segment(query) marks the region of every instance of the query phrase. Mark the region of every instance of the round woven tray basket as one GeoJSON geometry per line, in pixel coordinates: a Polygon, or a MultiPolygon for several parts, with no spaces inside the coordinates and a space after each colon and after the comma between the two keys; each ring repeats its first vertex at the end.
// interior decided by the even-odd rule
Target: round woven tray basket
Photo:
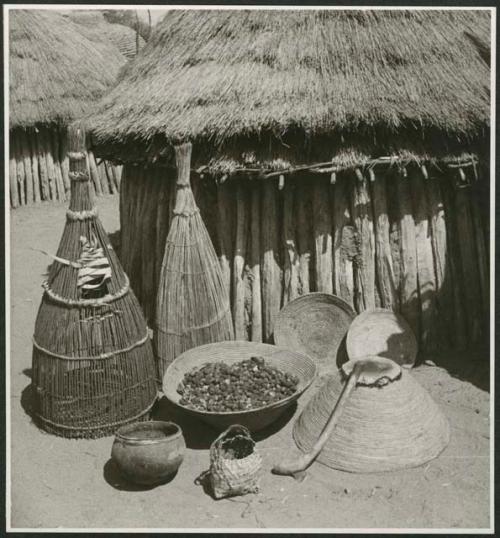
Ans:
{"type": "Polygon", "coordinates": [[[336,367],[339,352],[342,348],[342,342],[346,336],[349,327],[356,314],[350,305],[335,295],[318,292],[314,292],[300,297],[287,304],[277,315],[274,328],[274,340],[277,345],[294,350],[307,355],[312,358],[321,370],[332,369],[336,367]]]}
{"type": "MultiPolygon", "coordinates": [[[[371,473],[395,470],[419,466],[437,457],[448,444],[450,433],[448,421],[430,395],[406,370],[402,370],[401,377],[381,388],[357,386],[349,398],[336,426],[317,459],[321,463],[329,467],[350,472],[371,473]]],[[[294,425],[293,436],[298,448],[306,452],[314,445],[324,427],[338,399],[344,383],[343,377],[338,373],[327,377],[324,384],[308,403],[294,425]]]]}
{"type": "Polygon", "coordinates": [[[390,359],[405,367],[412,367],[416,360],[418,349],[416,338],[408,323],[398,314],[390,310],[378,308],[364,311],[354,319],[347,333],[346,346],[348,355],[350,360],[356,360],[368,355],[374,355],[390,359]]]}
{"type": "Polygon", "coordinates": [[[234,424],[242,425],[252,431],[258,431],[268,426],[280,417],[290,405],[294,403],[309,386],[315,377],[316,367],[312,359],[293,351],[268,344],[244,341],[226,341],[199,346],[183,353],[171,363],[164,374],[163,383],[163,392],[170,401],[188,413],[197,417],[217,429],[222,430],[234,424]],[[253,356],[262,356],[268,364],[282,371],[298,377],[299,381],[296,392],[292,395],[277,402],[261,407],[244,411],[224,412],[214,412],[197,410],[181,405],[179,401],[181,397],[176,389],[186,373],[195,368],[200,368],[207,363],[222,362],[230,365],[252,357],[253,356]]]}

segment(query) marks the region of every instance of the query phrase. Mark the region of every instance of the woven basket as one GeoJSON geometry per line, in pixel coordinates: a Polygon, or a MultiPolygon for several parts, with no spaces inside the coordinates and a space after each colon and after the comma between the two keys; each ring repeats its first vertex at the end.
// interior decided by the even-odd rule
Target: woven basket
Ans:
{"type": "Polygon", "coordinates": [[[402,366],[409,367],[414,366],[418,350],[416,338],[412,330],[408,324],[402,317],[391,310],[377,308],[364,311],[355,318],[348,331],[346,342],[347,352],[350,360],[355,360],[368,355],[375,355],[391,359],[402,366]]]}
{"type": "Polygon", "coordinates": [[[75,127],[71,132],[70,143],[74,145],[69,155],[71,186],[71,201],[66,216],[66,223],[55,260],[52,264],[36,320],[33,340],[32,375],[33,410],[35,419],[45,430],[61,436],[94,438],[113,434],[122,424],[147,419],[157,395],[156,366],[149,334],[141,308],[99,218],[91,195],[87,165],[85,159],[83,133],[75,127]],[[97,298],[93,287],[89,298],[81,284],[81,272],[92,270],[90,265],[82,265],[82,238],[95,240],[101,250],[100,262],[111,273],[105,287],[97,298]]]}
{"type": "Polygon", "coordinates": [[[277,345],[305,354],[312,358],[321,369],[334,368],[337,360],[337,356],[342,342],[355,315],[350,305],[338,297],[330,294],[315,292],[300,297],[287,304],[278,314],[274,328],[274,340],[277,345]]]}
{"type": "MultiPolygon", "coordinates": [[[[448,444],[450,434],[448,421],[426,390],[415,380],[408,371],[403,369],[400,378],[381,388],[361,386],[356,387],[348,400],[336,427],[317,459],[321,463],[333,468],[345,471],[371,473],[419,466],[438,456],[448,444]]],[[[323,429],[340,394],[344,381],[343,376],[338,373],[327,377],[323,386],[311,399],[294,425],[293,434],[297,446],[306,453],[313,445],[323,429]]]]}
{"type": "Polygon", "coordinates": [[[163,392],[168,399],[188,413],[221,430],[233,424],[240,424],[246,427],[251,431],[257,431],[268,426],[282,415],[290,405],[294,403],[312,382],[316,372],[315,364],[311,359],[298,353],[267,344],[243,341],[229,341],[209,344],[188,350],[178,357],[166,370],[163,381],[163,392]],[[294,394],[284,399],[266,406],[245,411],[231,412],[218,412],[200,411],[188,408],[178,403],[181,397],[177,392],[177,387],[187,372],[208,362],[223,362],[227,364],[232,364],[256,356],[263,356],[265,360],[270,365],[299,378],[298,388],[294,394]]]}
{"type": "Polygon", "coordinates": [[[239,425],[232,425],[215,440],[210,449],[210,482],[213,493],[216,499],[227,497],[259,492],[259,480],[262,464],[262,459],[260,455],[255,449],[255,444],[246,428],[239,425]],[[228,448],[232,447],[236,442],[239,446],[239,451],[245,456],[238,459],[228,457],[228,448]]]}

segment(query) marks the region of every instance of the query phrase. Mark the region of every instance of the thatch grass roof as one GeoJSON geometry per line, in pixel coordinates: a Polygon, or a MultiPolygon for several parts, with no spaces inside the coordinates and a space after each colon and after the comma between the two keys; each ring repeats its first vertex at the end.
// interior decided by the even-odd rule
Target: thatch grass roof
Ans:
{"type": "Polygon", "coordinates": [[[9,59],[10,127],[27,127],[35,124],[66,123],[87,114],[104,93],[115,81],[119,70],[127,60],[108,40],[91,39],[83,34],[82,28],[59,14],[50,11],[36,10],[19,10],[15,9],[9,12],[9,59]]]}
{"type": "Polygon", "coordinates": [[[490,13],[486,11],[341,11],[334,10],[294,11],[196,11],[171,11],[157,26],[147,45],[127,68],[116,87],[104,98],[90,123],[97,150],[121,158],[130,154],[131,148],[151,149],[180,140],[203,141],[202,147],[230,152],[229,146],[253,147],[259,140],[268,147],[268,139],[283,146],[306,145],[317,138],[340,147],[353,146],[370,156],[373,146],[392,140],[396,146],[410,140],[418,146],[425,138],[433,143],[418,151],[432,153],[435,142],[461,145],[485,133],[489,126],[490,78],[489,67],[470,35],[482,43],[490,44],[490,13]]]}
{"type": "Polygon", "coordinates": [[[131,28],[120,24],[111,23],[106,20],[103,10],[69,10],[60,12],[70,20],[84,27],[85,36],[101,41],[106,39],[116,46],[121,53],[129,59],[133,58],[137,53],[137,47],[139,51],[145,46],[145,40],[131,28]]]}

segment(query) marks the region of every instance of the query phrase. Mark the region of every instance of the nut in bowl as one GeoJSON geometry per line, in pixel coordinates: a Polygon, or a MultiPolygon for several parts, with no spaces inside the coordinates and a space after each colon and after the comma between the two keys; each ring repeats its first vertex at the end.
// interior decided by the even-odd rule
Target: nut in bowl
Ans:
{"type": "Polygon", "coordinates": [[[316,366],[310,358],[295,352],[272,345],[245,341],[229,341],[209,344],[188,350],[173,361],[165,373],[163,381],[163,392],[170,401],[192,415],[196,416],[217,429],[222,430],[233,424],[240,424],[252,431],[262,430],[279,418],[300,396],[312,382],[316,373],[316,366]]]}
{"type": "Polygon", "coordinates": [[[180,427],[171,422],[155,421],[132,423],[121,428],[116,432],[112,450],[111,457],[124,477],[133,483],[144,486],[155,486],[166,482],[174,477],[183,460],[186,446],[180,427]]]}

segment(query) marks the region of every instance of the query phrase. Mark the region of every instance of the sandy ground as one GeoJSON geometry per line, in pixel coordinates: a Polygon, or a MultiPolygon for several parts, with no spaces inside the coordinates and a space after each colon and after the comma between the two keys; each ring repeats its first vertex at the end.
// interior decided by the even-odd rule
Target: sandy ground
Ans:
{"type": "MultiPolygon", "coordinates": [[[[173,482],[153,489],[137,489],[123,481],[110,461],[112,437],[95,440],[67,440],[41,432],[32,422],[29,415],[29,388],[31,368],[31,339],[36,314],[42,293],[41,284],[49,259],[30,247],[55,252],[62,232],[65,216],[65,204],[42,205],[38,207],[17,209],[11,215],[11,414],[11,527],[16,528],[395,528],[485,528],[490,527],[489,470],[489,412],[488,373],[479,367],[488,359],[483,355],[432,357],[437,364],[450,365],[447,369],[423,365],[413,370],[412,375],[430,391],[450,420],[452,436],[450,444],[439,458],[420,468],[377,475],[358,475],[335,471],[316,463],[310,469],[307,480],[299,484],[290,478],[272,476],[268,469],[287,451],[292,451],[291,428],[300,409],[315,390],[315,385],[302,397],[298,407],[271,430],[259,436],[258,447],[263,456],[265,469],[259,494],[225,500],[215,501],[193,482],[209,465],[208,447],[217,434],[202,424],[178,415],[162,400],[155,417],[175,420],[183,427],[188,447],[184,462],[173,482]]],[[[100,198],[98,204],[105,227],[110,234],[119,228],[118,198],[100,198]]]]}

